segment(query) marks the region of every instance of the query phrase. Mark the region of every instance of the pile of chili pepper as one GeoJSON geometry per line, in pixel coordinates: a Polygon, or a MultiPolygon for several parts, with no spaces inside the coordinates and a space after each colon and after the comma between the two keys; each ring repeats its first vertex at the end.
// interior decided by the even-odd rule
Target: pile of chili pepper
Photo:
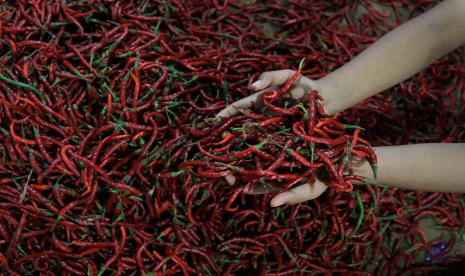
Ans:
{"type": "MultiPolygon", "coordinates": [[[[233,136],[222,137],[215,116],[224,107],[252,93],[246,87],[264,71],[295,67],[303,57],[307,62],[300,73],[315,80],[344,64],[390,29],[432,7],[436,1],[310,1],[192,1],[87,1],[21,0],[1,2],[0,11],[0,220],[0,272],[10,275],[136,275],[207,275],[249,273],[256,275],[277,275],[314,273],[387,274],[402,272],[422,272],[432,267],[420,256],[440,243],[430,240],[419,225],[422,218],[432,217],[443,230],[463,231],[465,198],[458,195],[407,191],[370,185],[358,185],[350,190],[350,174],[331,170],[330,163],[343,172],[347,153],[370,158],[368,145],[389,145],[424,142],[465,142],[463,49],[455,51],[410,80],[333,118],[321,117],[316,105],[315,122],[310,111],[318,96],[310,93],[308,101],[284,106],[274,102],[277,91],[268,93],[268,113],[243,113],[222,125],[233,136]],[[312,178],[314,166],[325,166],[331,188],[318,199],[304,203],[272,209],[268,207],[271,194],[247,196],[225,183],[223,176],[240,170],[239,182],[253,179],[281,189],[302,182],[296,176],[312,178]],[[283,158],[271,174],[269,155],[272,151],[283,158]],[[331,146],[306,137],[322,137],[344,140],[331,146]],[[343,130],[340,122],[361,127],[343,130]],[[308,123],[321,133],[308,134],[308,123]],[[289,175],[289,179],[280,180],[278,175],[289,175]],[[255,152],[246,158],[247,149],[255,152]],[[336,163],[330,152],[335,149],[336,163]]],[[[450,259],[442,258],[435,266],[447,265],[450,259]]],[[[449,248],[459,239],[446,241],[449,248]]]]}

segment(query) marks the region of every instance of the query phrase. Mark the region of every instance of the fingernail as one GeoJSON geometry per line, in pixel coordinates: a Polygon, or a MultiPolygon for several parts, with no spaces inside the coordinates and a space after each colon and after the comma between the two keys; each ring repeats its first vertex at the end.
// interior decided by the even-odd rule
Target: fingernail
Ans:
{"type": "Polygon", "coordinates": [[[259,81],[255,81],[252,85],[251,83],[251,87],[255,89],[259,89],[260,87],[264,85],[265,82],[262,80],[257,80],[259,81]]]}
{"type": "Polygon", "coordinates": [[[286,203],[285,200],[281,199],[274,199],[270,202],[270,206],[273,207],[277,207],[282,205],[286,203]]]}
{"type": "Polygon", "coordinates": [[[253,192],[253,189],[249,186],[248,185],[242,189],[242,192],[245,193],[249,193],[253,192]]]}
{"type": "Polygon", "coordinates": [[[231,175],[227,175],[226,177],[225,175],[226,182],[230,185],[234,185],[234,184],[236,180],[235,176],[231,175]]]}

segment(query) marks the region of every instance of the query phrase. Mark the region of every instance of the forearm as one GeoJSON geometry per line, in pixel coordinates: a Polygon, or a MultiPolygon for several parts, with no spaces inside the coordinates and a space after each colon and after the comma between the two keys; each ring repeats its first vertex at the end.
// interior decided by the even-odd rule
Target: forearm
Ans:
{"type": "Polygon", "coordinates": [[[393,86],[415,74],[439,58],[463,44],[465,36],[461,26],[465,20],[463,14],[465,5],[463,0],[448,0],[422,15],[400,26],[380,39],[347,64],[317,81],[324,99],[323,104],[325,111],[329,114],[341,111],[356,104],[369,97],[393,86]]]}
{"type": "MultiPolygon", "coordinates": [[[[465,143],[456,143],[438,144],[421,144],[397,146],[379,147],[373,147],[378,159],[378,170],[377,181],[381,184],[393,187],[415,190],[438,192],[465,193],[465,143]]],[[[359,166],[354,167],[354,173],[371,178],[375,178],[370,166],[366,161],[359,166]]]]}

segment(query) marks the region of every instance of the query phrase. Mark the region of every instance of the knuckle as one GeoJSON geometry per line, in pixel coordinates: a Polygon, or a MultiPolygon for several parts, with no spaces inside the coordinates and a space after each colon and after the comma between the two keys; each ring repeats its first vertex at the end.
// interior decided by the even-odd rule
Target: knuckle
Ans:
{"type": "Polygon", "coordinates": [[[279,72],[281,76],[286,76],[284,77],[288,78],[294,74],[294,71],[290,69],[283,69],[285,70],[280,70],[279,72]]]}
{"type": "Polygon", "coordinates": [[[312,89],[316,86],[312,80],[305,77],[301,77],[298,81],[298,85],[302,87],[303,89],[307,90],[312,89]]]}
{"type": "Polygon", "coordinates": [[[296,71],[289,69],[285,69],[285,71],[284,69],[285,73],[290,74],[292,74],[296,71]]]}

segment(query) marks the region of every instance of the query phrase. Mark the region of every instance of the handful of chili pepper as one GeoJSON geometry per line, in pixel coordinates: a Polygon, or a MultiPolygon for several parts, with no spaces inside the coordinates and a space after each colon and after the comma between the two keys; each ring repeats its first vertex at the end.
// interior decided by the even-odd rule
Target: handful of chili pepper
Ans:
{"type": "Polygon", "coordinates": [[[366,159],[371,164],[376,176],[377,161],[376,156],[368,142],[360,136],[361,127],[344,124],[339,121],[338,115],[331,117],[326,116],[319,102],[322,98],[316,90],[311,91],[307,96],[300,100],[295,100],[283,97],[300,75],[300,67],[280,90],[271,89],[263,92],[263,108],[262,112],[243,111],[241,115],[235,118],[230,118],[211,127],[209,134],[203,137],[196,145],[202,155],[203,163],[187,162],[180,166],[185,169],[193,169],[197,176],[207,178],[219,178],[229,175],[236,175],[248,188],[262,185],[265,190],[284,190],[306,182],[314,183],[316,174],[323,178],[327,186],[333,188],[338,192],[350,192],[353,188],[353,181],[357,181],[367,184],[376,184],[373,180],[352,173],[351,165],[354,159],[366,159]],[[222,136],[215,135],[220,132],[227,134],[222,136]]]}

